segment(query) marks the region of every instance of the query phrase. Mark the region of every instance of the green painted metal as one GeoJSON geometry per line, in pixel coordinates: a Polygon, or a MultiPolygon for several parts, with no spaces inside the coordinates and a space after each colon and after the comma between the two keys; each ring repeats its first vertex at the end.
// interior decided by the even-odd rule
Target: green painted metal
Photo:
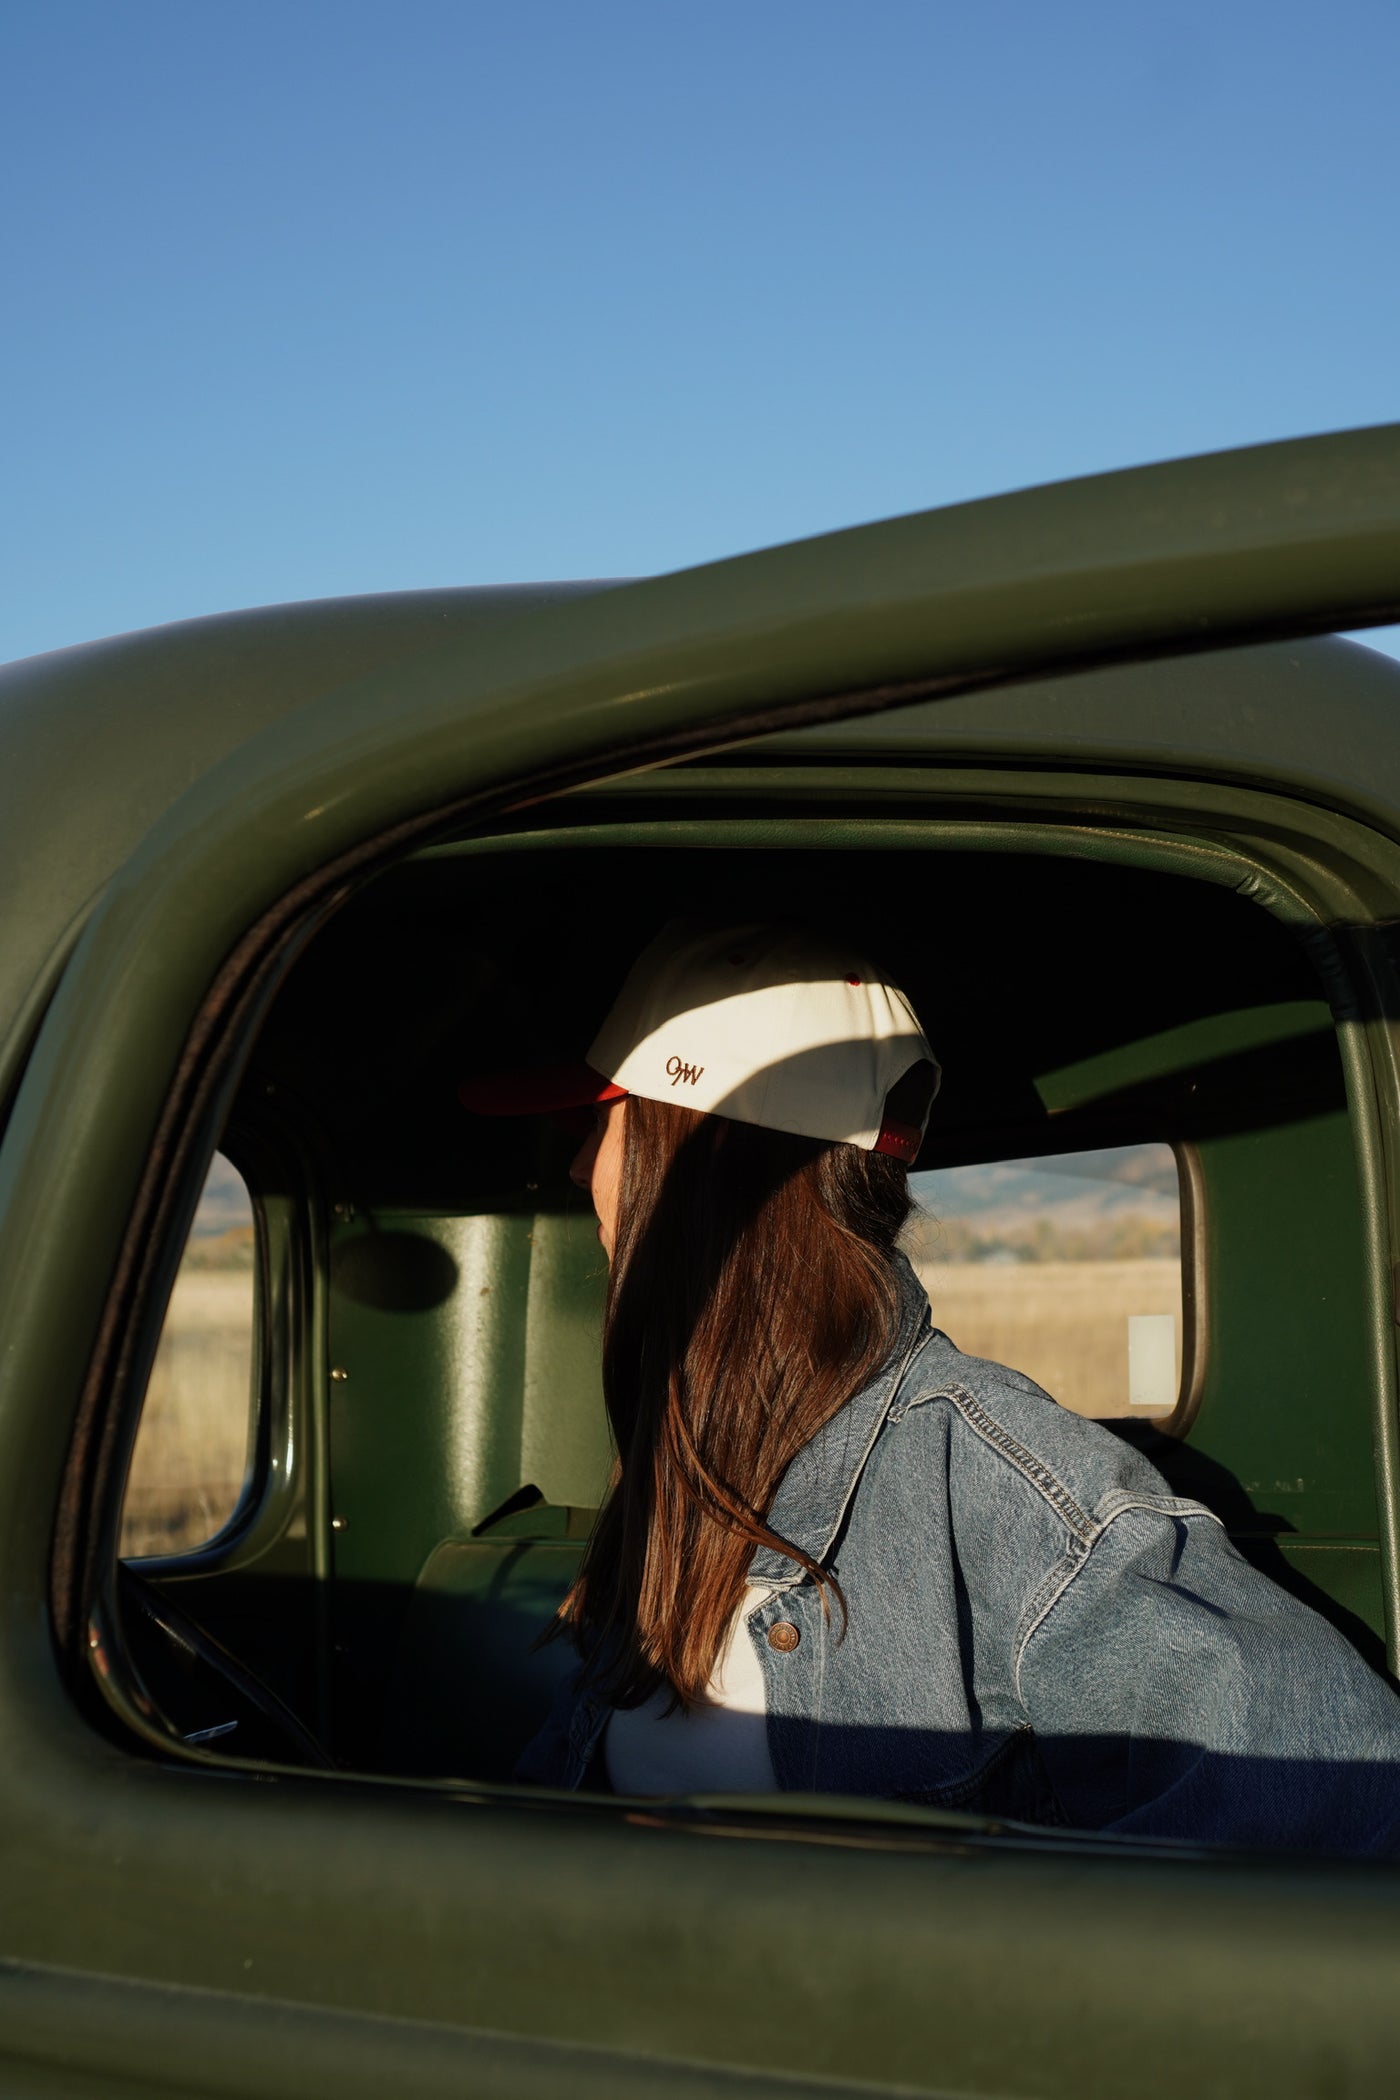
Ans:
{"type": "MultiPolygon", "coordinates": [[[[622,591],[626,614],[610,619],[598,585],[404,593],[223,615],[28,659],[0,670],[0,730],[8,757],[0,810],[0,889],[19,882],[30,895],[32,932],[16,933],[0,960],[0,1035],[66,924],[87,907],[135,843],[183,791],[262,730],[380,670],[414,679],[445,640],[464,665],[493,654],[502,629],[531,657],[530,637],[551,605],[596,595],[600,618],[579,627],[579,663],[597,658],[600,634],[642,651],[658,629],[676,651],[662,676],[704,675],[705,642],[729,634],[750,650],[754,698],[781,697],[765,665],[818,622],[815,691],[898,679],[1014,677],[1018,668],[1235,639],[1270,621],[1290,628],[1356,627],[1399,611],[1394,517],[1400,438],[1392,427],[1094,478],[827,537],[622,591]],[[921,608],[936,598],[946,626],[930,657],[919,635],[921,608]],[[1090,574],[1103,583],[1091,608],[1075,605],[1090,574]],[[57,829],[47,819],[60,802],[69,820],[57,829]]],[[[1400,807],[1400,777],[1376,733],[1394,704],[1395,667],[1335,644],[1287,644],[1285,678],[1272,658],[1197,677],[1190,666],[1125,668],[1116,687],[1060,677],[987,709],[957,701],[934,735],[948,749],[1006,746],[1064,756],[1067,740],[1177,770],[1194,750],[1249,777],[1293,776],[1377,814],[1400,807]]],[[[910,734],[842,725],[840,747],[917,748],[928,735],[923,711],[905,716],[910,734]]],[[[459,703],[474,704],[470,671],[459,703]]]]}
{"type": "MultiPolygon", "coordinates": [[[[93,1315],[71,1319],[63,1388],[73,1392],[93,1332],[94,1296],[111,1268],[122,1183],[130,1190],[192,1006],[251,917],[338,850],[458,794],[583,764],[737,721],[786,700],[793,709],[842,689],[989,677],[1020,664],[1167,644],[1261,621],[1354,618],[1387,600],[1397,534],[1386,504],[1400,508],[1400,436],[1389,432],[1103,479],[866,531],[576,602],[414,664],[415,678],[387,671],[303,706],[206,774],[150,835],[109,891],[56,998],[49,1041],[63,1068],[36,1071],[0,1166],[0,1210],[19,1230],[17,1359],[24,1306],[40,1318],[33,1267],[60,1262],[53,1235],[64,1232],[63,1274],[86,1273],[93,1315]],[[125,1083],[122,1115],[99,1113],[81,1161],[63,1130],[75,1098],[95,1108],[122,1039],[141,1039],[144,1106],[125,1083]],[[62,1103],[49,1127],[43,1103],[62,1103]]],[[[48,1326],[34,1342],[52,1391],[55,1339],[48,1326]]]]}
{"type": "Polygon", "coordinates": [[[46,967],[70,924],[76,929],[112,874],[170,805],[239,745],[303,705],[373,671],[407,664],[450,638],[467,648],[494,628],[568,599],[587,587],[563,585],[388,594],[223,614],[53,652],[0,667],[0,893],[25,903],[7,922],[0,952],[0,1043],[12,1031],[23,1041],[24,1001],[31,989],[43,1006],[46,967]]]}
{"type": "Polygon", "coordinates": [[[1318,1000],[1300,1000],[1244,1009],[1236,1015],[1191,1021],[1128,1046],[1037,1076],[1036,1089],[1050,1113],[1063,1112],[1166,1074],[1183,1072],[1228,1056],[1236,1056],[1279,1043],[1292,1042],[1330,1032],[1332,1021],[1327,1007],[1318,1000]]]}
{"type": "Polygon", "coordinates": [[[763,753],[791,765],[839,756],[876,764],[894,757],[919,764],[935,751],[946,761],[1080,764],[1175,779],[1227,779],[1248,788],[1270,785],[1345,812],[1393,836],[1400,799],[1400,760],[1393,737],[1400,703],[1400,668],[1392,657],[1334,636],[1117,666],[1113,670],[1008,683],[994,691],[917,703],[891,714],[783,732],[764,740],[763,753]]]}
{"type": "MultiPolygon", "coordinates": [[[[1136,2091],[1164,2100],[1185,2090],[1224,2100],[1259,2089],[1303,2094],[1387,2091],[1400,2032],[1393,1982],[1400,1937],[1391,1879],[1361,1870],[1090,1858],[972,1849],[957,1830],[916,1841],[847,1819],[815,1843],[733,1813],[688,1828],[520,1813],[399,1794],[353,1804],[307,1789],[279,1804],[183,1773],[159,1776],[160,1822],[182,1830],[191,1849],[167,1886],[163,1932],[152,1945],[133,1912],[104,1911],[99,1878],[61,1878],[58,1895],[86,1906],[88,1980],[44,1973],[44,1948],[73,1949],[42,1904],[28,1924],[32,1960],[5,1978],[4,2028],[17,2042],[6,2069],[14,2088],[36,2060],[71,2066],[72,2090],[101,2092],[101,2062],[176,2079],[196,2062],[216,2093],[259,2092],[274,2037],[294,2063],[305,2045],[314,2089],[360,2091],[366,2061],[396,2093],[436,2090],[414,2078],[421,2021],[449,2031],[465,2092],[510,2093],[511,2044],[622,2059],[623,2090],[669,2095],[674,2077],[774,2075],[843,2080],[873,2092],[1043,2094],[1054,2100],[1121,2093],[1126,2062],[1136,2091]],[[228,1862],[235,1828],[246,1851],[281,1842],[280,1868],[252,1901],[242,1873],[223,1888],[216,1950],[210,1950],[210,1883],[228,1862]],[[328,1843],[361,1860],[352,1903],[328,1926],[318,1855],[328,1843]],[[412,1992],[397,1939],[405,1910],[414,1915],[412,1992]],[[392,1875],[364,1852],[370,1835],[393,1851],[392,1875]],[[444,1853],[455,1870],[455,1899],[444,1900],[444,1853]],[[169,1990],[141,1981],[157,1965],[169,1990]]],[[[157,1818],[153,1801],[122,1816],[125,1842],[145,1847],[157,1818]]]]}
{"type": "Polygon", "coordinates": [[[662,2059],[603,2044],[577,2046],[488,2031],[471,2034],[448,2022],[378,2020],[355,2009],[316,2010],[274,1997],[144,1984],[112,1977],[86,1978],[28,1965],[0,1966],[0,2074],[7,2092],[56,2100],[95,2094],[109,2100],[223,2100],[255,2091],[260,2100],[307,2100],[307,2095],[334,2094],[337,2100],[383,2100],[388,2093],[430,2100],[544,2100],[721,2100],[868,2100],[893,2089],[866,2081],[797,2076],[662,2059]]]}
{"type": "MultiPolygon", "coordinates": [[[[1198,1146],[1207,1189],[1205,1286],[1210,1300],[1229,1308],[1229,1318],[1212,1322],[1205,1392],[1191,1442],[1235,1475],[1260,1512],[1260,1530],[1319,1536],[1376,1538],[1377,1511],[1372,1459],[1362,1210],[1347,1114],[1340,1110],[1299,1123],[1203,1139],[1198,1146]]],[[[1377,1597],[1366,1615],[1375,1624],[1377,1597]]]]}
{"type": "MultiPolygon", "coordinates": [[[[388,1687],[409,1606],[426,1565],[444,1541],[467,1539],[480,1522],[528,1484],[554,1505],[596,1508],[606,1486],[611,1459],[597,1365],[604,1272],[591,1223],[580,1216],[528,1208],[482,1214],[424,1216],[365,1202],[358,1187],[354,1216],[332,1234],[329,1265],[329,1353],[337,1375],[330,1388],[329,1433],[333,1506],[333,1632],[339,1693],[331,1734],[340,1755],[360,1769],[378,1769],[388,1687]]],[[[440,1672],[471,1679],[480,1667],[458,1641],[445,1646],[428,1680],[442,1706],[440,1672]]],[[[511,1761],[498,1759],[477,1769],[504,1780],[511,1761]]],[[[488,1692],[476,1684],[469,1701],[489,1704],[488,1692]]]]}
{"type": "MultiPolygon", "coordinates": [[[[1379,1551],[1374,1539],[1333,1540],[1323,1543],[1282,1535],[1276,1540],[1281,1559],[1308,1583],[1331,1599],[1383,1641],[1385,1633],[1383,1582],[1379,1551]]],[[[1265,1572],[1272,1572],[1265,1559],[1265,1572]]]]}
{"type": "MultiPolygon", "coordinates": [[[[1001,1844],[928,1812],[898,1821],[831,1803],[832,1820],[804,1825],[792,1803],[705,1819],[522,1804],[481,1789],[414,1790],[329,1778],[248,1781],[145,1761],[94,1735],[61,1690],[44,1615],[50,1532],[72,1421],[147,1156],[194,1013],[235,943],[286,892],[374,836],[457,805],[485,812],[562,784],[823,711],[838,713],[1063,665],[1381,617],[1400,605],[1400,432],[1322,440],[999,499],[491,622],[440,652],[422,648],[251,722],[225,756],[189,764],[189,789],[78,870],[65,897],[64,926],[99,880],[107,885],[47,1006],[0,1149],[0,1770],[0,1957],[73,1971],[295,2008],[322,2025],[317,2062],[353,2081],[361,2034],[334,2023],[353,2008],[392,2053],[396,2020],[623,2055],[638,2089],[667,2089],[680,2064],[984,2093],[1109,2094],[1131,2073],[1140,2093],[1359,2090],[1388,2076],[1400,2035],[1392,1978],[1400,1941],[1400,1887],[1384,1872],[1131,1856],[1095,1846],[1001,1844]]],[[[1384,1066],[1385,1020],[1362,1014],[1344,1035],[1369,1230],[1362,1301],[1377,1425],[1393,1414],[1393,1336],[1378,1318],[1393,1098],[1384,1066]]],[[[1262,886],[1320,922],[1357,890],[1296,819],[1252,855],[1262,886]]],[[[95,2079],[48,2013],[16,2012],[11,2059],[95,2079]]],[[[1398,825],[1375,757],[1346,792],[1319,761],[1313,800],[1398,825]]],[[[1235,839],[1199,838],[1199,814],[1153,850],[1203,872],[1248,859],[1235,839]]],[[[228,2091],[252,2090],[263,2058],[203,2026],[228,2091]]],[[[137,2044],[101,1981],[75,1987],[116,2056],[137,2044]]],[[[1265,715],[1233,753],[1200,760],[1203,774],[1250,773],[1275,724],[1265,715]]],[[[1110,861],[1134,822],[1118,805],[1097,842],[1110,861]]],[[[15,972],[22,1000],[58,935],[15,972]]]]}
{"type": "Polygon", "coordinates": [[[610,1466],[595,1348],[605,1275],[591,1219],[526,1208],[478,1215],[424,1216],[359,1203],[354,1221],[333,1234],[330,1262],[329,1348],[337,1370],[331,1417],[336,1513],[345,1521],[336,1556],[337,1570],[356,1581],[411,1581],[437,1541],[470,1530],[525,1484],[536,1485],[550,1504],[598,1506],[610,1466]]]}

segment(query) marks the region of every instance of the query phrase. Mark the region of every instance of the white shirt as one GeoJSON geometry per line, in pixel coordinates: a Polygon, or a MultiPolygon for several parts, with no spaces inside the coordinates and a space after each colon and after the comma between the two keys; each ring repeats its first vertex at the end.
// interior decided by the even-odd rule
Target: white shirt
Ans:
{"type": "Polygon", "coordinates": [[[701,1704],[666,1715],[668,1695],[660,1690],[637,1708],[613,1710],[602,1739],[609,1784],[620,1794],[754,1793],[778,1790],[767,1741],[765,1688],[762,1670],[747,1621],[774,1591],[767,1585],[750,1584],[734,1615],[701,1704]]]}

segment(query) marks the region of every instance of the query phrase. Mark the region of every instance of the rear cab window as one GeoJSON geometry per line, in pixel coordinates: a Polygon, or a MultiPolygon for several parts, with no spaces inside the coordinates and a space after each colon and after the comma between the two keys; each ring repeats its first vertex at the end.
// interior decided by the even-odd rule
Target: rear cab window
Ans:
{"type": "Polygon", "coordinates": [[[1093,1418],[1164,1419],[1178,1404],[1183,1350],[1182,1204],[1177,1158],[1166,1143],[1152,1142],[925,1171],[910,1178],[919,1209],[908,1237],[909,1253],[930,1295],[935,1320],[965,1353],[999,1361],[1029,1376],[1071,1411],[1093,1418]]]}

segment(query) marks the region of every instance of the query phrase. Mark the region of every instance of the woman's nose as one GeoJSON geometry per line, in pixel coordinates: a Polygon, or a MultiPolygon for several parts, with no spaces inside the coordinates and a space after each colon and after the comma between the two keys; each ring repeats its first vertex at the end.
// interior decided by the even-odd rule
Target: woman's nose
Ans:
{"type": "Polygon", "coordinates": [[[596,1131],[587,1137],[574,1157],[569,1169],[569,1179],[583,1191],[591,1190],[592,1169],[598,1145],[598,1137],[596,1131]]]}

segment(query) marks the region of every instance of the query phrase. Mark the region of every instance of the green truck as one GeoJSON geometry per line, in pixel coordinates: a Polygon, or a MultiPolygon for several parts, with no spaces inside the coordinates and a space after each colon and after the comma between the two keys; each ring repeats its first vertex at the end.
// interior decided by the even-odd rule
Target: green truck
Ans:
{"type": "Polygon", "coordinates": [[[630,957],[660,921],[683,912],[811,913],[878,932],[936,1040],[946,1084],[920,1165],[945,1171],[1152,1147],[1175,1163],[1181,1254],[1176,1360],[1113,1424],[1224,1518],[1241,1549],[1393,1673],[1400,1641],[1400,665],[1338,635],[1400,618],[1400,426],[1214,456],[1009,495],[631,584],[422,592],[234,613],[63,651],[0,671],[0,2089],[22,2095],[845,2096],[1347,2095],[1391,2090],[1400,2060],[1400,1883],[1392,1863],[1123,1842],[890,1801],[792,1796],[644,1799],[544,1793],[510,1779],[568,1656],[538,1640],[573,1572],[608,1470],[595,1349],[603,1279],[560,1134],[535,1123],[472,1124],[455,1101],[463,1073],[582,1049],[630,957]],[[133,1500],[181,1293],[197,1295],[201,1191],[237,1184],[248,1209],[222,1236],[247,1275],[243,1415],[228,1506],[142,1533],[133,1500]]]}

